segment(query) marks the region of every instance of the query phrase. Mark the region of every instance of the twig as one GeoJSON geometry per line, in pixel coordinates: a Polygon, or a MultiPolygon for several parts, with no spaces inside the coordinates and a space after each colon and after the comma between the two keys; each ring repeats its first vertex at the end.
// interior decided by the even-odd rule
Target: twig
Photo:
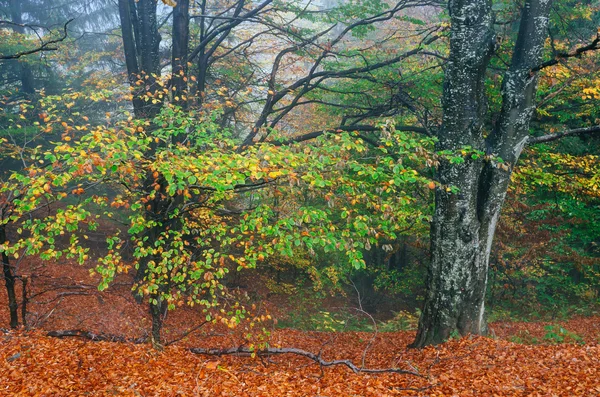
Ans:
{"type": "Polygon", "coordinates": [[[357,298],[359,307],[354,309],[364,314],[369,317],[372,322],[374,327],[374,331],[373,335],[369,341],[367,345],[363,351],[362,358],[362,367],[365,367],[366,356],[373,343],[377,337],[378,331],[377,323],[373,317],[363,309],[361,295],[359,291],[354,282],[351,279],[350,281],[357,294],[357,298]]]}
{"type": "Polygon", "coordinates": [[[183,333],[182,335],[172,340],[165,343],[166,344],[163,345],[168,346],[181,340],[188,336],[190,334],[201,328],[203,326],[209,322],[205,321],[200,324],[183,333]]]}

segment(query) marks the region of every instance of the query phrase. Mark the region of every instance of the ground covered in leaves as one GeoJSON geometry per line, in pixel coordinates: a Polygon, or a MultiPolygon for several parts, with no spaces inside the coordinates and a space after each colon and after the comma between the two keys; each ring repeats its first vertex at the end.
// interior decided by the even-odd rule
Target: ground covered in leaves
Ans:
{"type": "MultiPolygon", "coordinates": [[[[398,374],[356,374],[344,367],[322,368],[306,359],[292,356],[280,356],[260,359],[248,357],[209,357],[191,354],[183,344],[170,346],[160,353],[145,345],[50,338],[39,332],[26,334],[17,332],[2,335],[0,345],[0,370],[2,381],[0,394],[7,396],[244,396],[576,396],[600,396],[600,348],[596,345],[521,345],[506,341],[479,337],[451,341],[439,347],[421,350],[407,349],[413,333],[405,332],[379,334],[367,353],[365,363],[369,367],[391,366],[417,370],[423,377],[398,374]]],[[[359,364],[371,334],[347,333],[332,335],[282,330],[272,336],[283,346],[296,346],[321,353],[326,358],[350,358],[359,364]],[[332,342],[323,347],[323,340],[330,338],[332,342]]],[[[202,345],[227,345],[227,338],[210,337],[202,345]]]]}
{"type": "Polygon", "coordinates": [[[189,348],[228,348],[242,344],[248,329],[244,326],[232,331],[223,326],[203,325],[203,313],[187,307],[169,314],[164,334],[166,342],[172,342],[162,351],[155,350],[147,343],[95,342],[79,337],[59,338],[46,336],[49,330],[77,329],[132,338],[147,336],[149,322],[146,309],[132,301],[128,279],[119,280],[108,292],[97,292],[85,269],[64,264],[60,275],[38,271],[30,282],[28,318],[32,330],[7,331],[8,319],[4,290],[0,296],[0,390],[1,396],[332,396],[600,396],[600,317],[579,318],[564,322],[497,322],[490,325],[492,338],[466,337],[459,340],[454,339],[440,346],[417,350],[408,348],[415,332],[374,333],[354,332],[305,332],[277,328],[267,320],[259,328],[266,327],[270,334],[257,332],[254,342],[268,342],[271,347],[293,347],[319,354],[324,360],[349,359],[358,367],[403,369],[420,375],[391,373],[377,374],[354,373],[345,366],[322,367],[309,359],[293,355],[260,357],[238,356],[209,356],[193,354],[189,348]]]}

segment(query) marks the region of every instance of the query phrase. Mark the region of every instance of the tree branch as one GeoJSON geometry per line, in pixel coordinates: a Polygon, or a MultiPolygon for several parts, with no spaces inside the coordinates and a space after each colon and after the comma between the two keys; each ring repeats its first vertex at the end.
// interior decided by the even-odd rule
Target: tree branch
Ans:
{"type": "MultiPolygon", "coordinates": [[[[287,140],[269,141],[265,141],[265,143],[270,143],[276,146],[283,146],[302,142],[314,139],[327,133],[335,133],[360,131],[367,132],[380,130],[377,127],[369,125],[351,125],[347,126],[341,126],[337,128],[327,129],[308,133],[291,138],[287,140]]],[[[404,131],[411,131],[424,134],[427,134],[427,130],[421,127],[407,126],[396,126],[394,129],[404,131]]]]}
{"type": "Polygon", "coordinates": [[[63,36],[57,39],[46,42],[41,44],[38,48],[9,55],[4,55],[0,54],[0,60],[4,60],[17,59],[24,56],[39,52],[46,51],[54,51],[58,49],[55,47],[51,47],[51,45],[56,44],[65,40],[68,36],[67,28],[69,23],[73,21],[73,19],[69,19],[65,24],[63,28],[63,36]]]}
{"type": "Polygon", "coordinates": [[[575,50],[568,52],[561,52],[556,54],[554,58],[543,63],[531,69],[531,73],[534,73],[548,67],[552,66],[556,64],[561,60],[566,59],[573,57],[580,57],[583,53],[600,49],[600,34],[597,34],[596,38],[592,42],[587,45],[577,48],[575,50]]]}
{"type": "Polygon", "coordinates": [[[232,30],[235,27],[245,21],[255,16],[268,5],[273,1],[271,0],[266,0],[255,8],[249,11],[243,15],[238,17],[237,15],[228,23],[224,23],[214,30],[203,39],[190,54],[187,58],[187,62],[191,62],[199,55],[200,51],[206,47],[210,42],[222,33],[232,30]]]}
{"type": "MultiPolygon", "coordinates": [[[[429,45],[438,39],[441,36],[435,35],[420,43],[417,47],[400,55],[390,59],[373,64],[359,67],[355,67],[339,71],[317,71],[317,69],[311,70],[308,75],[300,79],[274,94],[269,96],[261,114],[253,129],[244,140],[242,147],[251,145],[255,137],[259,132],[260,128],[266,123],[268,116],[272,114],[274,105],[288,94],[303,86],[303,90],[299,93],[295,95],[294,101],[298,101],[305,93],[315,88],[319,87],[319,83],[326,79],[341,78],[349,78],[354,75],[373,71],[397,63],[414,55],[419,54],[422,50],[424,45],[429,45]],[[318,83],[309,84],[313,81],[319,79],[318,83]]],[[[275,120],[278,121],[286,114],[282,111],[275,120]]],[[[269,126],[273,128],[275,123],[271,122],[269,126]]],[[[286,108],[290,108],[289,104],[286,108]]]]}
{"type": "Polygon", "coordinates": [[[549,142],[563,138],[569,136],[574,136],[585,135],[589,134],[600,133],[600,126],[593,126],[591,127],[587,127],[559,132],[560,133],[549,134],[537,137],[529,137],[526,145],[531,145],[549,142]]]}
{"type": "Polygon", "coordinates": [[[190,350],[193,354],[219,356],[240,354],[245,355],[256,354],[254,355],[261,357],[275,355],[292,354],[308,358],[323,367],[328,367],[340,365],[346,366],[355,373],[369,373],[373,374],[386,373],[395,373],[416,376],[416,377],[425,378],[425,376],[415,371],[392,368],[370,368],[358,367],[349,360],[337,360],[327,361],[321,358],[321,356],[307,351],[295,348],[269,348],[254,350],[241,346],[227,349],[214,349],[192,348],[190,350]]]}

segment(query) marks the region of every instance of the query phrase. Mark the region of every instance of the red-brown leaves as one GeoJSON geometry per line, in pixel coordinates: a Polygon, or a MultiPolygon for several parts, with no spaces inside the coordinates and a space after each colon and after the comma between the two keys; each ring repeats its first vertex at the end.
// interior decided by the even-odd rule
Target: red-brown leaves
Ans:
{"type": "MultiPolygon", "coordinates": [[[[7,334],[0,339],[0,372],[5,380],[0,387],[0,395],[70,395],[169,396],[392,396],[588,396],[600,393],[600,348],[596,345],[520,345],[505,341],[478,337],[451,341],[441,346],[419,350],[405,349],[414,335],[408,332],[379,334],[367,355],[366,365],[392,365],[417,368],[430,378],[424,379],[394,374],[360,375],[340,367],[321,370],[311,362],[301,358],[285,356],[262,361],[244,357],[222,357],[217,360],[192,354],[182,346],[170,346],[160,353],[153,351],[150,346],[49,338],[38,332],[30,334],[7,334]]],[[[346,333],[333,335],[285,330],[276,332],[273,339],[282,345],[299,347],[316,351],[322,348],[326,359],[350,358],[358,364],[370,334],[346,333]],[[332,336],[332,342],[323,348],[323,339],[332,336]]],[[[225,337],[199,337],[205,346],[225,346],[231,341],[225,337]]]]}

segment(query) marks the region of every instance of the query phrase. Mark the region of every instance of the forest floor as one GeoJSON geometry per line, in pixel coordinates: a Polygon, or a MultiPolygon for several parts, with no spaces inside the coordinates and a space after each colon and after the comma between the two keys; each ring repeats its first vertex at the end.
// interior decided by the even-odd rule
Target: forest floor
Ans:
{"type": "MultiPolygon", "coordinates": [[[[154,350],[149,343],[97,342],[78,337],[60,338],[47,336],[48,331],[76,329],[135,339],[148,334],[149,322],[146,310],[131,298],[130,279],[126,276],[120,277],[108,291],[98,292],[86,269],[74,265],[48,266],[37,269],[31,263],[20,268],[22,274],[37,274],[29,282],[28,321],[33,330],[8,331],[8,313],[4,288],[0,294],[0,359],[0,396],[309,396],[313,397],[362,396],[600,396],[600,317],[576,318],[561,322],[498,322],[490,324],[493,337],[468,337],[453,339],[442,345],[419,350],[407,348],[414,337],[414,331],[368,333],[364,332],[308,332],[276,328],[272,321],[266,319],[257,328],[268,327],[269,334],[253,332],[254,342],[267,341],[271,347],[293,347],[319,354],[323,360],[351,360],[357,367],[402,369],[419,374],[384,373],[380,374],[355,373],[345,366],[322,367],[309,359],[290,354],[255,358],[247,356],[210,356],[194,354],[189,348],[228,348],[244,344],[249,322],[233,330],[221,325],[201,325],[205,315],[196,309],[184,307],[169,313],[165,326],[165,342],[174,341],[161,351],[154,350]]],[[[266,308],[256,308],[256,315],[266,315],[266,308]]],[[[281,315],[275,306],[269,312],[275,317],[281,315]]]]}

